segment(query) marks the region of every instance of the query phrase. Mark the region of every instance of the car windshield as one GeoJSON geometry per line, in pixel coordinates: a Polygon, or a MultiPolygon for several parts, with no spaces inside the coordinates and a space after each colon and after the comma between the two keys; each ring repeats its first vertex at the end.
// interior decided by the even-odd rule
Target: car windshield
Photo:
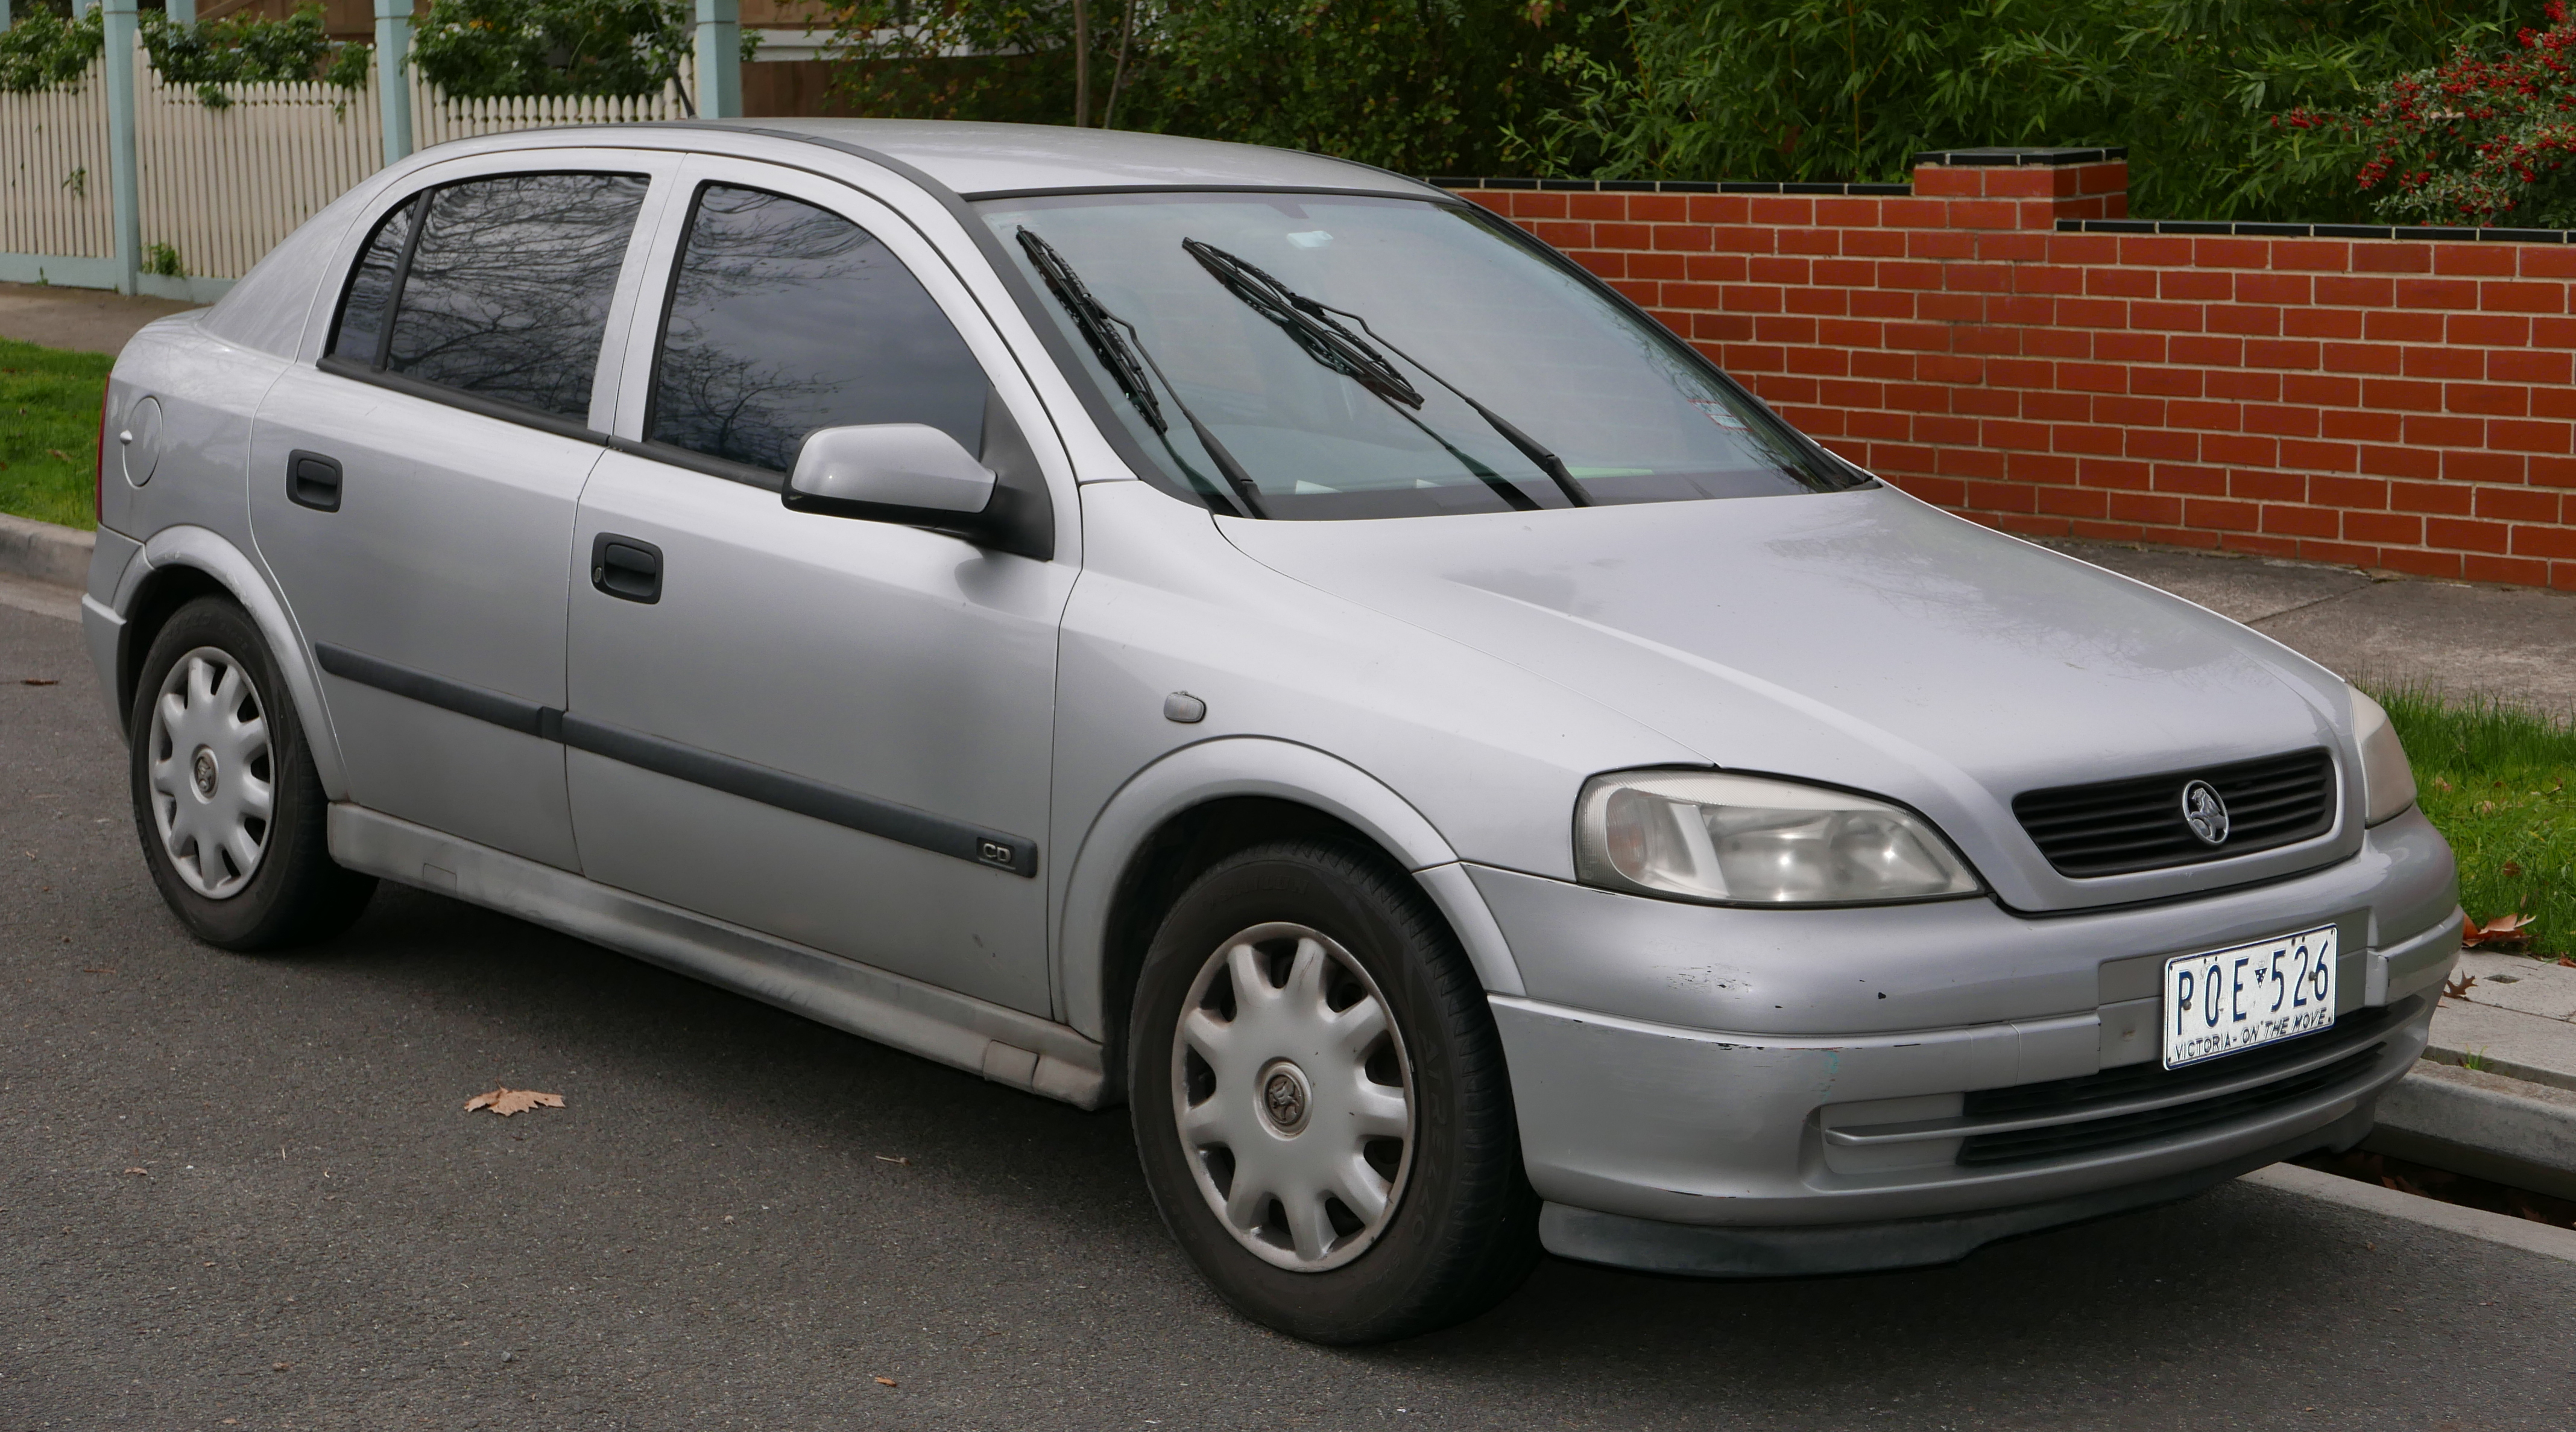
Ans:
{"type": "Polygon", "coordinates": [[[1016,196],[977,204],[1106,399],[1154,469],[1145,475],[1222,511],[1277,518],[1365,518],[1783,494],[1848,488],[1868,480],[1805,444],[1685,344],[1475,213],[1438,202],[1291,192],[1161,193],[1016,196]]]}

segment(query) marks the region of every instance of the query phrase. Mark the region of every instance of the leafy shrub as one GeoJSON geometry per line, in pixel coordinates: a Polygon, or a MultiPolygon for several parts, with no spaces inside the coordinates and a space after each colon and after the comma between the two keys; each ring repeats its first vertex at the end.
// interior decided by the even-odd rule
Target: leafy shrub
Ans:
{"type": "Polygon", "coordinates": [[[2268,117],[2299,105],[2326,110],[2353,102],[2374,79],[2436,60],[2464,41],[2504,32],[2535,0],[1781,0],[1620,0],[1590,17],[1595,43],[1554,57],[1574,96],[1514,136],[1521,159],[1543,172],[1629,177],[1831,180],[1900,178],[1917,150],[2002,144],[2128,146],[2132,212],[2150,216],[2323,219],[2361,211],[2340,156],[2278,134],[2268,117]]]}
{"type": "Polygon", "coordinates": [[[2576,150],[2576,71],[2567,54],[2576,44],[2576,27],[2563,0],[2550,0],[2546,29],[2522,28],[2500,52],[2462,44],[2440,65],[2399,75],[2368,87],[2359,104],[2338,112],[2297,108],[2274,123],[2332,159],[2348,162],[2354,190],[2369,195],[2376,215],[2397,222],[2489,225],[2508,218],[2517,224],[2553,228],[2576,227],[2576,174],[2567,167],[2576,150]]]}
{"type": "Polygon", "coordinates": [[[103,48],[103,11],[94,9],[71,19],[41,7],[18,14],[12,27],[0,33],[0,91],[23,92],[76,86],[103,48]]]}
{"type": "MultiPolygon", "coordinates": [[[[1095,0],[1088,17],[1091,123],[1320,151],[1414,173],[1499,173],[1506,129],[1527,123],[1564,92],[1546,64],[1553,47],[1577,44],[1577,23],[1561,0],[1170,0],[1121,4],[1095,0]]],[[[841,102],[863,113],[1064,123],[1074,119],[1075,14],[1072,5],[1031,0],[827,0],[821,9],[835,29],[834,55],[847,61],[835,88],[841,102]]]]}
{"type": "MultiPolygon", "coordinates": [[[[449,95],[476,98],[530,96],[641,96],[655,93],[679,77],[681,61],[693,49],[693,9],[687,0],[435,0],[417,27],[410,62],[449,95]]],[[[745,32],[742,54],[748,59],[757,43],[756,34],[745,32]]]]}

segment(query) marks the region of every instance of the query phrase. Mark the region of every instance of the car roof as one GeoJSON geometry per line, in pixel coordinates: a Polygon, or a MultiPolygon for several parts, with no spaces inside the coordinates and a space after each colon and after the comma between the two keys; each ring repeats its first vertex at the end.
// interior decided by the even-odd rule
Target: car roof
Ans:
{"type": "Polygon", "coordinates": [[[869,150],[913,167],[966,198],[1033,191],[1231,188],[1330,189],[1422,197],[1440,193],[1424,184],[1368,165],[1295,151],[1128,131],[981,122],[810,118],[761,118],[711,122],[718,125],[869,150]]]}

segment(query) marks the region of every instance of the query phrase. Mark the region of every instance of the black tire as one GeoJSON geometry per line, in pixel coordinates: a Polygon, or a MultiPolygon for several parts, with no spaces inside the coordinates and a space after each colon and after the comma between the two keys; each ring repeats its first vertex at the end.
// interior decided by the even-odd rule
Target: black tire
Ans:
{"type": "MultiPolygon", "coordinates": [[[[128,722],[130,787],[137,832],[156,886],[171,909],[197,938],[226,949],[249,952],[279,949],[326,939],[346,929],[364,911],[376,881],[337,866],[327,853],[327,804],[298,717],[268,646],[247,614],[227,599],[203,596],[180,607],[156,634],[139,674],[128,722]],[[151,774],[156,759],[153,714],[165,681],[184,657],[207,648],[237,665],[269,738],[256,772],[271,788],[271,807],[260,834],[261,850],[244,883],[216,898],[193,888],[160,833],[151,774]]],[[[227,863],[221,869],[237,877],[239,870],[227,863]]]]}
{"type": "Polygon", "coordinates": [[[1303,1339],[1328,1344],[1378,1343],[1431,1331],[1483,1313],[1517,1288],[1536,1264],[1538,1200],[1526,1180],[1500,1040],[1479,982],[1453,935],[1417,885],[1366,846],[1303,838],[1265,845],[1225,858],[1204,873],[1172,904],[1146,954],[1131,1008],[1127,1076],[1133,1128],[1149,1189],[1173,1234],[1222,1297],[1245,1317],[1303,1339]],[[1248,1250],[1203,1193],[1175,1119],[1174,1050],[1180,1019],[1202,969],[1237,934],[1274,921],[1302,925],[1328,936],[1361,965],[1393,1018],[1412,1068],[1411,1154],[1383,1230],[1350,1261],[1317,1272],[1280,1267],[1248,1250]]]}

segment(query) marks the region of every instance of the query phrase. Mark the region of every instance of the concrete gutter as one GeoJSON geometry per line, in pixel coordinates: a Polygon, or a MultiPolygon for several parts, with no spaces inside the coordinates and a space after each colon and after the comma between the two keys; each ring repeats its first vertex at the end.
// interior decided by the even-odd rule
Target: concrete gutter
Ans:
{"type": "Polygon", "coordinates": [[[0,574],[71,589],[76,593],[86,588],[95,539],[91,532],[0,514],[0,574]]]}

